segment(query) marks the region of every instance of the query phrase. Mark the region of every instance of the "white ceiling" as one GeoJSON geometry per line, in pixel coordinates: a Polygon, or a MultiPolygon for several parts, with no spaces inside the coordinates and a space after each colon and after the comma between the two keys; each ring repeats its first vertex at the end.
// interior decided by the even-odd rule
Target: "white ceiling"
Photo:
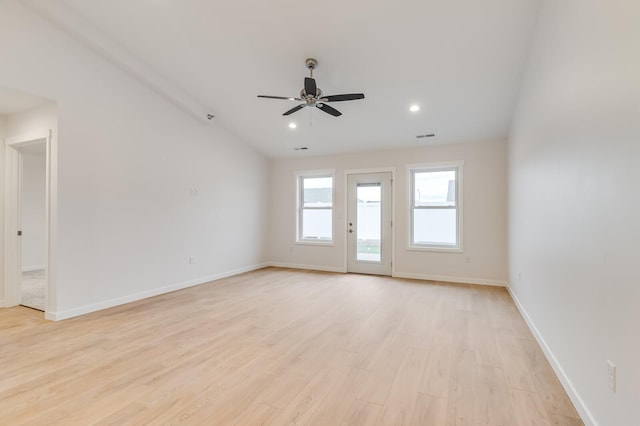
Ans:
{"type": "Polygon", "coordinates": [[[453,143],[503,138],[507,135],[538,7],[538,0],[327,0],[317,1],[287,0],[56,0],[60,5],[71,9],[134,56],[216,115],[215,122],[271,157],[316,155],[352,151],[417,146],[428,142],[415,135],[434,132],[438,135],[427,143],[453,143]],[[331,104],[344,114],[336,119],[316,109],[308,108],[286,118],[280,114],[296,105],[288,101],[258,99],[255,95],[297,96],[308,73],[304,65],[306,57],[318,58],[319,66],[313,75],[325,94],[364,92],[366,100],[331,104]],[[423,107],[413,115],[407,110],[413,102],[423,107]],[[308,146],[309,151],[292,151],[296,146],[308,146]],[[289,121],[297,122],[297,130],[288,129],[289,121]]]}
{"type": "Polygon", "coordinates": [[[7,88],[0,87],[0,115],[8,115],[27,110],[47,102],[48,100],[32,95],[7,88]]]}

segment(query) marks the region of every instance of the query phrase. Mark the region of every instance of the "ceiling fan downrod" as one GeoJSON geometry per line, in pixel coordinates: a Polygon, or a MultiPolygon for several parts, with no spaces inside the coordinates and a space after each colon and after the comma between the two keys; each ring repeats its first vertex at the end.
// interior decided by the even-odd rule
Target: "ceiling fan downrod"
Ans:
{"type": "Polygon", "coordinates": [[[310,73],[310,78],[313,78],[313,70],[318,66],[318,62],[316,59],[312,58],[307,58],[305,61],[306,67],[309,69],[310,73]]]}

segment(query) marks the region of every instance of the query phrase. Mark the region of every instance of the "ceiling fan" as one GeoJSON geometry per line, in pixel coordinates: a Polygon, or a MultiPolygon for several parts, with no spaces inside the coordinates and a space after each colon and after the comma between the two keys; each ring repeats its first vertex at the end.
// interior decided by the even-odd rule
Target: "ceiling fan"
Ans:
{"type": "Polygon", "coordinates": [[[311,58],[307,58],[305,63],[310,72],[310,77],[305,77],[304,82],[304,87],[300,92],[299,97],[286,97],[258,95],[259,98],[277,99],[304,102],[282,114],[286,116],[298,111],[305,107],[315,107],[326,113],[336,117],[343,114],[326,103],[329,102],[348,101],[353,100],[364,99],[364,94],[360,93],[334,95],[324,96],[321,89],[317,87],[315,79],[313,77],[313,70],[318,66],[318,60],[311,58]]]}

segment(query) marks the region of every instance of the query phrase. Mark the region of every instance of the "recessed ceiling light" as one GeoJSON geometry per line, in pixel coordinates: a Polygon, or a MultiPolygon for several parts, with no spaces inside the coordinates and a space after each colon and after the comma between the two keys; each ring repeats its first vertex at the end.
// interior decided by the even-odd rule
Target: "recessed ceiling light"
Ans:
{"type": "Polygon", "coordinates": [[[420,110],[420,106],[416,104],[414,104],[410,106],[410,111],[412,112],[416,112],[420,110]]]}
{"type": "Polygon", "coordinates": [[[288,127],[292,129],[295,129],[297,127],[296,123],[292,122],[290,123],[289,123],[288,127]]]}

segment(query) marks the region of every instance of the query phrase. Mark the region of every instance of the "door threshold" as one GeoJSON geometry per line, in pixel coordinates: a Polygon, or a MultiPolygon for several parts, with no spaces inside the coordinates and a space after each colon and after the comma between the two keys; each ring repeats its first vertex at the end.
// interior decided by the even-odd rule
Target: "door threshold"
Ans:
{"type": "Polygon", "coordinates": [[[388,277],[392,277],[392,275],[380,274],[364,272],[355,272],[347,271],[347,274],[349,274],[366,275],[371,276],[388,277]]]}
{"type": "Polygon", "coordinates": [[[33,307],[21,304],[19,306],[27,308],[41,312],[45,313],[43,312],[45,311],[34,307],[33,307]]]}

